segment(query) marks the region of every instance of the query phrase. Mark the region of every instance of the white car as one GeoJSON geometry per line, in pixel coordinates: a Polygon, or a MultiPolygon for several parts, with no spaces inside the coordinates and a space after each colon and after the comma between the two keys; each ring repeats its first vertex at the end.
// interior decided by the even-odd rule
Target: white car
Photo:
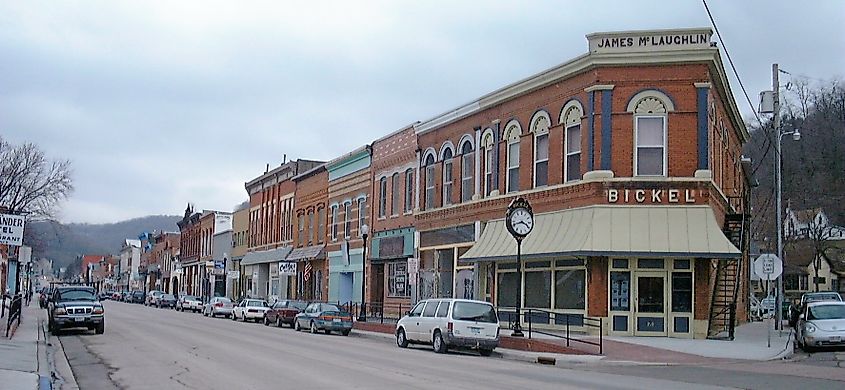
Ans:
{"type": "Polygon", "coordinates": [[[270,308],[266,300],[259,299],[245,299],[232,309],[232,319],[236,321],[240,319],[244,321],[251,320],[255,322],[262,321],[266,313],[270,308]]]}
{"type": "Polygon", "coordinates": [[[204,305],[202,312],[204,316],[209,316],[213,317],[222,316],[228,318],[232,315],[233,305],[232,301],[228,298],[224,297],[213,297],[209,302],[204,305]]]}
{"type": "Polygon", "coordinates": [[[149,292],[148,291],[144,304],[147,306],[157,306],[160,298],[163,293],[162,291],[157,290],[153,290],[149,292]]]}
{"type": "Polygon", "coordinates": [[[841,346],[845,345],[845,302],[833,301],[808,302],[800,316],[796,328],[795,340],[801,348],[808,352],[814,348],[823,347],[841,346]]]}
{"type": "Polygon", "coordinates": [[[186,311],[191,310],[189,311],[197,312],[202,310],[203,306],[201,299],[195,296],[189,295],[182,295],[178,300],[176,306],[176,310],[186,311]]]}
{"type": "Polygon", "coordinates": [[[395,334],[397,345],[402,348],[407,347],[409,343],[418,343],[431,344],[435,352],[444,353],[450,348],[469,348],[478,349],[481,355],[488,357],[499,344],[499,321],[494,306],[488,302],[459,299],[429,299],[418,303],[412,310],[397,323],[395,334]]]}

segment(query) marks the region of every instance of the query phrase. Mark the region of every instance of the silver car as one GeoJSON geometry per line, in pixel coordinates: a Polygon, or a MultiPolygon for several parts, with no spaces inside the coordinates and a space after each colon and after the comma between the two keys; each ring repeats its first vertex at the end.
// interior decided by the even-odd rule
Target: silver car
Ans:
{"type": "Polygon", "coordinates": [[[845,302],[829,301],[822,301],[818,302],[811,302],[806,305],[803,312],[799,316],[799,320],[796,329],[796,341],[806,352],[818,347],[839,346],[845,346],[845,302]]]}
{"type": "Polygon", "coordinates": [[[229,298],[223,297],[214,297],[207,303],[203,307],[202,315],[214,317],[221,316],[228,318],[232,315],[233,303],[229,298]]]}

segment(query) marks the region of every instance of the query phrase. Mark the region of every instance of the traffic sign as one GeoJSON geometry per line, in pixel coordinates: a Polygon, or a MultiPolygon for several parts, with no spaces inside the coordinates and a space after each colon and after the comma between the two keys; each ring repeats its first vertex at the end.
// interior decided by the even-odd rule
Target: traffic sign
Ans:
{"type": "Polygon", "coordinates": [[[754,273],[763,280],[775,280],[783,273],[783,265],[781,260],[775,254],[761,254],[754,262],[754,273]]]}

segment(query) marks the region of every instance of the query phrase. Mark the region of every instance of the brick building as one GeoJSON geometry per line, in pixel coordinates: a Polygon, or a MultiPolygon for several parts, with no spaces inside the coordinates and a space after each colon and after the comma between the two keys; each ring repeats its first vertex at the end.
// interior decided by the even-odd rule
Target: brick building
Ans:
{"type": "Polygon", "coordinates": [[[173,281],[174,275],[172,274],[175,263],[178,259],[178,253],[180,246],[180,234],[177,232],[158,232],[152,235],[154,241],[152,251],[152,257],[158,265],[160,274],[160,278],[157,280],[155,288],[170,293],[174,292],[173,288],[174,286],[173,281]]]}
{"type": "Polygon", "coordinates": [[[295,212],[296,218],[293,244],[294,248],[286,260],[297,262],[296,298],[312,301],[326,300],[328,293],[328,267],[325,249],[327,234],[326,228],[328,219],[328,175],[325,163],[294,177],[296,189],[295,198],[295,212]]]}
{"type": "Polygon", "coordinates": [[[291,253],[294,234],[294,198],[296,186],[291,178],[324,163],[319,161],[305,160],[301,159],[284,163],[275,169],[267,170],[260,176],[246,183],[245,188],[250,198],[248,250],[241,262],[241,267],[245,276],[246,295],[270,298],[285,298],[295,295],[295,272],[284,271],[280,275],[280,263],[287,262],[286,258],[291,253]]]}
{"type": "Polygon", "coordinates": [[[589,34],[589,53],[500,89],[415,126],[419,151],[416,192],[420,210],[415,215],[420,265],[418,297],[465,297],[491,301],[500,307],[505,320],[514,306],[533,309],[532,322],[540,326],[569,321],[579,326],[586,316],[603,321],[608,334],[683,337],[719,336],[725,329],[730,307],[735,303],[743,319],[748,276],[747,244],[748,182],[740,150],[748,137],[729,86],[718,49],[711,41],[709,28],[589,34]],[[533,232],[523,241],[521,265],[516,263],[516,243],[502,220],[509,202],[518,196],[532,203],[535,219],[533,232]]]}
{"type": "Polygon", "coordinates": [[[230,290],[226,295],[237,301],[244,295],[244,285],[245,277],[241,269],[241,261],[247,252],[248,246],[247,244],[249,231],[249,202],[247,201],[237,206],[234,211],[233,218],[232,248],[230,261],[227,265],[227,269],[231,272],[233,276],[230,290]]]}
{"type": "Polygon", "coordinates": [[[172,290],[182,295],[201,295],[201,285],[197,282],[200,272],[200,266],[201,242],[202,232],[200,222],[201,213],[194,212],[193,205],[189,204],[186,209],[183,218],[176,223],[180,230],[180,255],[179,260],[174,268],[174,272],[176,277],[175,286],[172,290]]]}
{"type": "Polygon", "coordinates": [[[364,257],[361,227],[370,222],[369,204],[371,188],[371,149],[368,144],[333,160],[326,164],[328,183],[329,223],[326,248],[329,272],[328,287],[328,301],[337,302],[361,301],[364,257]]]}
{"type": "Polygon", "coordinates": [[[416,206],[415,191],[416,181],[415,170],[417,163],[417,141],[413,126],[408,126],[373,142],[372,147],[372,186],[371,197],[373,201],[370,239],[367,274],[367,302],[372,303],[372,311],[385,310],[390,315],[395,315],[402,311],[399,306],[410,308],[411,289],[408,277],[407,260],[414,256],[414,218],[413,213],[416,206]]]}

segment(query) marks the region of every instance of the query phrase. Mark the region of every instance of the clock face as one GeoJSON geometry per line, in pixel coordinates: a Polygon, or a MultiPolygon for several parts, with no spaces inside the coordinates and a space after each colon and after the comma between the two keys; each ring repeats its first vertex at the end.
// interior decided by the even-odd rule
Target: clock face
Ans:
{"type": "Polygon", "coordinates": [[[522,236],[526,236],[532,231],[533,227],[533,217],[526,208],[517,208],[512,212],[510,216],[511,226],[514,232],[522,236]]]}

